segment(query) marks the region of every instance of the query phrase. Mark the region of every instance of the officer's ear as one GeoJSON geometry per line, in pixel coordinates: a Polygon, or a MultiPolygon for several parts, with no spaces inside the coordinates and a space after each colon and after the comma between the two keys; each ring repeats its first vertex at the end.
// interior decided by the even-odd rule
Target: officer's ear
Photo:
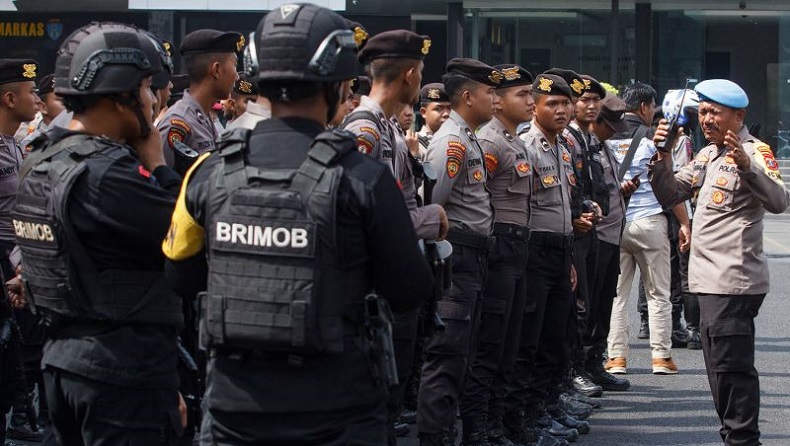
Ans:
{"type": "Polygon", "coordinates": [[[746,109],[740,108],[742,109],[736,109],[735,112],[735,116],[738,123],[742,125],[744,121],[746,113],[746,109]]]}
{"type": "Polygon", "coordinates": [[[421,106],[419,110],[419,112],[422,118],[425,119],[426,117],[427,112],[427,108],[425,106],[421,106]]]}
{"type": "Polygon", "coordinates": [[[2,86],[0,89],[0,104],[8,108],[15,108],[16,102],[16,93],[12,89],[7,86],[2,86]]]}

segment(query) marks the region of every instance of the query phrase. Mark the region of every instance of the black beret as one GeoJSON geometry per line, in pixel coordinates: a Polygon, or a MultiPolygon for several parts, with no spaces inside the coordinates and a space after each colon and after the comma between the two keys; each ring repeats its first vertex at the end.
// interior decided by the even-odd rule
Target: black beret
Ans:
{"type": "Polygon", "coordinates": [[[431,41],[429,37],[424,35],[419,35],[413,32],[406,30],[391,30],[376,35],[370,38],[364,46],[359,52],[358,57],[361,63],[365,64],[373,60],[383,58],[405,58],[423,60],[429,52],[431,41]]]}
{"type": "Polygon", "coordinates": [[[354,32],[354,39],[359,51],[365,46],[369,39],[369,35],[365,28],[358,22],[347,19],[346,20],[348,24],[348,28],[354,32]]]}
{"type": "Polygon", "coordinates": [[[462,76],[489,86],[498,87],[500,83],[504,80],[504,74],[495,68],[475,59],[463,58],[453,58],[448,63],[446,67],[447,74],[453,74],[462,76]]]}
{"type": "Polygon", "coordinates": [[[258,95],[258,91],[256,83],[252,81],[246,73],[238,72],[239,78],[234,85],[233,90],[236,94],[243,95],[258,95]]]}
{"type": "Polygon", "coordinates": [[[204,53],[235,53],[240,54],[245,46],[245,39],[241,34],[234,32],[226,32],[210,29],[200,29],[185,36],[182,41],[179,50],[181,55],[204,53]]]}
{"type": "Polygon", "coordinates": [[[443,83],[429,83],[422,87],[420,94],[420,103],[441,102],[450,102],[450,100],[446,93],[443,83]]]}
{"type": "Polygon", "coordinates": [[[548,95],[561,95],[572,99],[572,92],[566,81],[561,77],[557,75],[544,73],[537,76],[533,85],[533,92],[548,95]]]}
{"type": "Polygon", "coordinates": [[[371,85],[370,78],[366,76],[359,76],[351,81],[351,89],[354,94],[363,95],[369,95],[371,91],[371,85]]]}
{"type": "Polygon", "coordinates": [[[29,59],[0,59],[0,84],[3,84],[17,82],[34,81],[35,82],[37,74],[36,72],[38,68],[36,61],[29,59]]]}
{"type": "Polygon", "coordinates": [[[38,94],[41,98],[45,95],[54,91],[54,74],[48,74],[40,79],[37,87],[38,89],[38,94]]]}
{"type": "Polygon", "coordinates": [[[550,74],[558,76],[565,80],[566,83],[570,89],[574,97],[580,97],[584,93],[585,85],[582,77],[577,73],[571,70],[557,68],[553,68],[543,73],[545,74],[550,74]]]}
{"type": "Polygon", "coordinates": [[[530,85],[533,83],[534,79],[531,73],[519,65],[511,64],[503,64],[494,66],[495,68],[503,73],[504,78],[498,86],[497,88],[505,88],[523,85],[530,85]]]}
{"type": "Polygon", "coordinates": [[[602,100],[607,95],[606,91],[603,87],[597,80],[592,77],[588,75],[581,75],[585,86],[584,92],[597,93],[602,100]]]}

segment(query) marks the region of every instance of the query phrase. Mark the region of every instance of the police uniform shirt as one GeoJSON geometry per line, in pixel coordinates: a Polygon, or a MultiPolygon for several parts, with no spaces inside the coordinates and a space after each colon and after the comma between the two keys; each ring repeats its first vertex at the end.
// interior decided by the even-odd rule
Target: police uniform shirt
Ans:
{"type": "MultiPolygon", "coordinates": [[[[161,240],[166,234],[182,177],[164,165],[152,172],[148,172],[140,163],[133,150],[129,150],[128,155],[118,159],[101,156],[92,156],[87,160],[88,170],[76,180],[69,197],[69,218],[88,255],[99,272],[118,270],[163,271],[164,257],[161,252],[161,240]],[[107,171],[101,179],[94,174],[105,167],[107,171]]],[[[81,337],[50,338],[45,346],[42,364],[85,376],[93,380],[126,387],[154,389],[176,388],[178,384],[177,363],[177,328],[137,324],[100,329],[81,337]]],[[[46,134],[55,141],[74,133],[62,128],[54,128],[46,134]]]]}
{"type": "Polygon", "coordinates": [[[22,151],[12,136],[0,135],[0,241],[15,242],[15,234],[11,218],[11,213],[15,205],[18,186],[18,172],[23,160],[22,151]]]}
{"type": "Polygon", "coordinates": [[[509,132],[502,122],[495,117],[480,129],[477,136],[484,153],[486,169],[488,173],[487,185],[491,195],[491,202],[495,212],[495,221],[527,227],[529,220],[529,202],[531,191],[533,170],[527,158],[527,152],[523,141],[509,132]]]}
{"type": "Polygon", "coordinates": [[[605,242],[620,246],[625,207],[617,176],[619,165],[609,146],[600,142],[597,137],[593,134],[590,142],[591,146],[598,146],[601,163],[603,170],[603,175],[609,191],[609,212],[600,220],[596,226],[596,232],[599,240],[605,242]]]}
{"type": "MultiPolygon", "coordinates": [[[[429,296],[432,284],[431,273],[418,246],[401,193],[387,168],[365,156],[352,152],[339,161],[344,173],[338,188],[336,222],[340,242],[333,259],[351,268],[365,268],[368,272],[364,278],[377,293],[386,297],[393,311],[399,313],[416,310],[429,296]]],[[[350,337],[345,352],[307,356],[300,367],[290,366],[287,361],[251,360],[237,362],[221,355],[213,360],[216,367],[223,369],[223,382],[208,390],[204,401],[210,409],[274,413],[303,412],[308,400],[312,411],[323,412],[353,407],[365,407],[383,401],[384,396],[377,384],[372,383],[366,354],[358,348],[355,337],[350,337]]],[[[162,248],[169,259],[166,266],[168,275],[179,295],[192,297],[206,288],[207,268],[205,250],[206,238],[212,235],[205,223],[219,210],[210,208],[207,202],[209,189],[214,187],[214,172],[220,165],[218,155],[207,156],[204,162],[201,158],[187,176],[173,216],[173,223],[162,248]]],[[[248,155],[248,164],[263,169],[298,169],[306,157],[312,140],[325,129],[315,121],[295,118],[273,118],[260,122],[251,134],[248,155]]]]}
{"type": "Polygon", "coordinates": [[[174,166],[174,150],[178,142],[183,143],[199,153],[214,149],[218,134],[214,123],[209,115],[203,112],[202,108],[186,89],[182,98],[169,108],[157,126],[163,145],[167,165],[174,166]]]}
{"type": "Polygon", "coordinates": [[[418,138],[419,142],[420,152],[420,159],[424,160],[427,152],[428,147],[433,137],[433,133],[427,125],[423,125],[421,129],[417,133],[418,138]]]}
{"type": "Polygon", "coordinates": [[[573,170],[571,156],[566,147],[557,140],[549,141],[537,125],[533,125],[524,136],[529,160],[534,169],[533,180],[533,191],[531,197],[530,230],[536,232],[552,232],[570,235],[572,231],[570,202],[571,198],[571,186],[575,185],[577,181],[573,170]]]}
{"type": "Polygon", "coordinates": [[[440,226],[439,205],[433,204],[426,206],[418,207],[416,196],[416,187],[410,152],[397,119],[393,116],[390,121],[395,131],[395,152],[394,159],[395,177],[399,184],[415,230],[419,239],[435,240],[438,236],[440,226]]]}
{"type": "Polygon", "coordinates": [[[426,155],[426,161],[431,164],[437,175],[437,182],[433,191],[433,202],[444,207],[451,228],[471,231],[486,236],[491,234],[493,215],[489,193],[485,186],[486,176],[483,152],[473,131],[459,114],[454,110],[433,137],[426,155]]]}
{"type": "Polygon", "coordinates": [[[695,197],[697,206],[692,225],[692,239],[689,266],[689,289],[693,293],[733,295],[748,295],[763,294],[769,292],[769,273],[767,260],[763,248],[763,219],[765,212],[780,213],[785,211],[790,203],[790,197],[781,178],[778,165],[769,146],[748,133],[747,127],[742,127],[738,134],[745,152],[751,159],[750,171],[743,172],[726,153],[728,149],[711,144],[701,150],[692,163],[680,169],[673,177],[671,156],[650,164],[650,180],[659,199],[667,206],[695,197]]]}
{"type": "Polygon", "coordinates": [[[385,116],[383,111],[378,103],[367,96],[362,96],[360,100],[360,105],[348,116],[352,116],[357,111],[368,111],[374,115],[375,121],[364,117],[345,123],[343,128],[357,136],[357,143],[359,151],[376,159],[389,166],[394,173],[394,155],[395,135],[392,127],[385,116]]]}

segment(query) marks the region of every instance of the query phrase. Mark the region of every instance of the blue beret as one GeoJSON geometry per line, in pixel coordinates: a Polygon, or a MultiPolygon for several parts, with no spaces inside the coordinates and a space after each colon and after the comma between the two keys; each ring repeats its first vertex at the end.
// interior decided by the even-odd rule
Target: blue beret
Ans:
{"type": "Polygon", "coordinates": [[[749,101],[747,94],[740,86],[733,82],[725,79],[711,79],[699,83],[695,88],[700,98],[700,101],[708,101],[715,102],[728,107],[736,109],[747,108],[749,101]]]}

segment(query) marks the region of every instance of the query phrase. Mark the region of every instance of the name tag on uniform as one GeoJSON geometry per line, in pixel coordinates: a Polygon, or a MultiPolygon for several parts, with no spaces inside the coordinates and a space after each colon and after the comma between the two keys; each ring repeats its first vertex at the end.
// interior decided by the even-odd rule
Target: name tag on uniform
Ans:
{"type": "Polygon", "coordinates": [[[314,258],[316,239],[316,228],[314,223],[309,221],[288,220],[263,222],[259,219],[255,219],[232,216],[228,216],[224,218],[220,217],[214,224],[212,238],[214,248],[226,251],[233,251],[259,255],[266,255],[314,258]]]}
{"type": "Polygon", "coordinates": [[[58,248],[58,241],[55,236],[54,225],[48,220],[33,217],[23,216],[18,216],[12,219],[15,233],[18,243],[26,245],[43,247],[48,248],[58,248]]]}

